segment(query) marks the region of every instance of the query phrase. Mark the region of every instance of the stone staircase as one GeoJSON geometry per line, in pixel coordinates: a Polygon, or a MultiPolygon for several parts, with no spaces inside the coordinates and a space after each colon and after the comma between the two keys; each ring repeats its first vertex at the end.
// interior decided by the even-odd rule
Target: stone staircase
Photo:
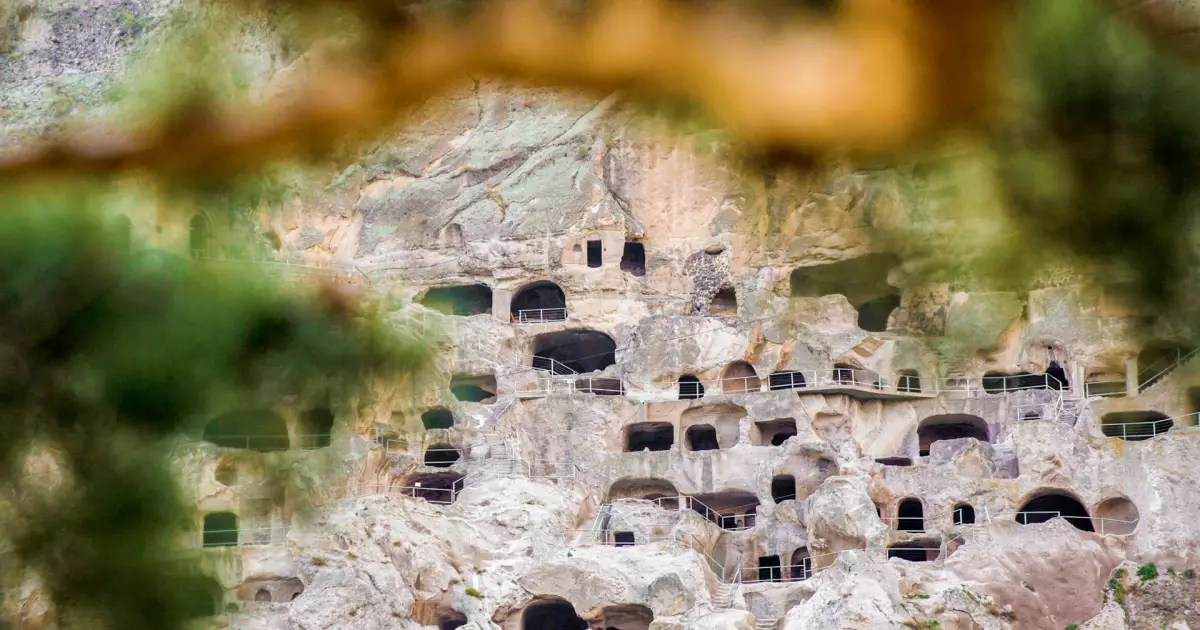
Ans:
{"type": "Polygon", "coordinates": [[[731,583],[727,584],[723,583],[718,586],[717,591],[712,600],[712,606],[715,611],[723,611],[731,608],[738,587],[738,583],[731,583]]]}
{"type": "Polygon", "coordinates": [[[757,619],[755,623],[754,630],[776,630],[779,624],[779,619],[771,618],[769,619],[757,619]]]}
{"type": "Polygon", "coordinates": [[[1149,393],[1172,374],[1184,366],[1196,359],[1200,354],[1200,347],[1189,350],[1180,356],[1177,360],[1158,371],[1149,374],[1145,382],[1141,382],[1142,376],[1139,372],[1138,394],[1144,394],[1149,393]]]}

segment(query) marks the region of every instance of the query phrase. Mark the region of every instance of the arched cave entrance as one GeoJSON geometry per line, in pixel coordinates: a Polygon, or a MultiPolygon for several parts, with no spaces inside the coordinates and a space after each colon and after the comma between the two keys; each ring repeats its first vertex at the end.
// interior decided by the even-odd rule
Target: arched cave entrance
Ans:
{"type": "Polygon", "coordinates": [[[268,603],[272,601],[270,592],[266,588],[260,589],[256,592],[254,599],[255,602],[266,602],[268,603]]]}
{"type": "Polygon", "coordinates": [[[460,488],[459,483],[465,476],[457,473],[428,473],[424,474],[410,475],[401,481],[402,493],[406,496],[423,499],[430,503],[449,505],[455,501],[457,492],[460,488]]]}
{"type": "Polygon", "coordinates": [[[697,377],[689,374],[686,374],[679,377],[678,382],[678,398],[681,400],[693,400],[703,398],[705,390],[703,385],[697,377]]]}
{"type": "Polygon", "coordinates": [[[436,623],[438,630],[455,630],[464,626],[468,623],[468,618],[462,613],[458,611],[450,609],[443,609],[438,612],[436,623]]]}
{"type": "Polygon", "coordinates": [[[634,532],[630,531],[619,531],[614,533],[614,547],[631,547],[636,545],[636,538],[634,532]]]}
{"type": "Polygon", "coordinates": [[[213,419],[206,425],[203,440],[221,447],[249,449],[264,452],[286,450],[290,448],[290,441],[285,421],[272,411],[264,409],[251,409],[230,412],[213,419]]]}
{"type": "Polygon", "coordinates": [[[488,404],[495,402],[497,388],[495,376],[489,375],[473,376],[467,375],[453,375],[449,389],[456,399],[463,402],[474,402],[488,404]]]}
{"type": "Polygon", "coordinates": [[[632,241],[627,241],[624,245],[623,253],[620,265],[620,269],[637,277],[645,276],[646,272],[646,255],[643,243],[632,241]]]}
{"type": "Polygon", "coordinates": [[[772,391],[804,388],[806,383],[802,372],[796,371],[784,371],[773,373],[769,375],[769,389],[772,391]]]}
{"type": "Polygon", "coordinates": [[[908,369],[899,371],[899,377],[897,383],[897,390],[901,392],[910,393],[920,393],[922,389],[919,373],[915,370],[908,369]]]}
{"type": "Polygon", "coordinates": [[[674,443],[674,428],[672,424],[665,422],[642,422],[628,425],[625,429],[625,452],[641,452],[645,450],[656,451],[665,451],[670,450],[674,443]]]}
{"type": "Polygon", "coordinates": [[[1048,366],[1045,375],[1047,376],[1048,386],[1049,389],[1064,390],[1069,388],[1069,380],[1065,369],[1057,361],[1051,361],[1048,366]]]}
{"type": "Polygon", "coordinates": [[[890,315],[901,305],[901,296],[892,292],[867,301],[857,307],[858,315],[858,327],[868,332],[886,332],[890,315]]]}
{"type": "Polygon", "coordinates": [[[556,374],[587,373],[598,371],[615,364],[616,343],[612,338],[603,333],[587,330],[570,330],[542,334],[535,336],[533,367],[541,370],[550,371],[556,374]]]}
{"type": "Polygon", "coordinates": [[[915,498],[906,498],[901,501],[898,507],[896,529],[899,531],[924,532],[923,506],[920,500],[915,498]]]}
{"type": "Polygon", "coordinates": [[[800,547],[794,551],[792,555],[789,570],[789,576],[792,581],[803,581],[809,579],[813,575],[812,563],[812,559],[809,552],[806,547],[800,547]]]}
{"type": "Polygon", "coordinates": [[[330,446],[334,416],[329,407],[319,407],[305,411],[301,416],[298,429],[300,433],[297,437],[301,448],[306,449],[324,448],[330,446]]]}
{"type": "Polygon", "coordinates": [[[748,414],[742,406],[726,403],[700,406],[688,409],[681,414],[680,423],[689,446],[693,445],[693,435],[706,447],[692,450],[709,450],[717,448],[731,448],[739,441],[741,420],[748,414]],[[696,432],[691,430],[697,428],[696,432]]]}
{"type": "Polygon", "coordinates": [[[777,475],[772,479],[771,486],[771,492],[772,498],[777,504],[787,500],[795,500],[797,497],[797,486],[795,477],[792,475],[777,475]]]}
{"type": "Polygon", "coordinates": [[[968,504],[959,504],[954,507],[953,512],[953,525],[963,525],[974,524],[976,520],[975,512],[972,506],[968,504]]]}
{"type": "Polygon", "coordinates": [[[928,417],[921,421],[918,428],[919,454],[924,457],[929,455],[931,445],[937,441],[967,438],[974,438],[984,443],[989,442],[989,435],[987,422],[977,416],[962,414],[946,414],[928,417]]]}
{"type": "Polygon", "coordinates": [[[722,392],[726,394],[740,394],[750,392],[757,392],[761,390],[761,381],[752,365],[744,361],[733,361],[723,370],[721,380],[722,392]]]}
{"type": "Polygon", "coordinates": [[[425,307],[448,315],[463,316],[472,316],[492,313],[493,293],[491,287],[481,284],[436,287],[429,289],[418,302],[425,307]]]}
{"type": "Polygon", "coordinates": [[[755,432],[757,436],[755,443],[760,446],[780,446],[788,439],[797,435],[797,427],[795,419],[790,417],[755,423],[755,432]]]}
{"type": "Polygon", "coordinates": [[[1039,495],[1026,502],[1019,510],[1016,519],[1022,525],[1042,523],[1057,517],[1063,518],[1079,530],[1093,532],[1094,528],[1086,508],[1076,499],[1068,494],[1051,492],[1039,495]]]}
{"type": "Polygon", "coordinates": [[[426,449],[424,456],[424,465],[429,467],[444,468],[450,467],[459,460],[461,455],[459,450],[449,443],[437,443],[426,449]]]}
{"type": "Polygon", "coordinates": [[[679,494],[675,486],[669,481],[658,478],[625,478],[614,482],[609,489],[604,502],[608,503],[620,499],[641,499],[645,500],[672,499],[662,501],[663,507],[670,509],[678,509],[677,498],[679,494]]]}
{"type": "Polygon", "coordinates": [[[239,541],[238,522],[237,516],[231,512],[218,512],[205,515],[203,522],[203,547],[237,546],[239,541]]]}
{"type": "Polygon", "coordinates": [[[1120,496],[1107,499],[1099,503],[1095,509],[1094,524],[1098,526],[1100,533],[1108,535],[1125,535],[1132,534],[1136,529],[1140,520],[1140,514],[1135,504],[1127,498],[1120,496]]]}
{"type": "Polygon", "coordinates": [[[521,630],[588,630],[588,624],[579,617],[570,603],[564,600],[555,598],[536,599],[526,606],[522,614],[521,630]]]}
{"type": "Polygon", "coordinates": [[[1117,438],[1128,441],[1141,441],[1170,432],[1174,422],[1163,413],[1152,411],[1125,411],[1105,414],[1101,419],[1101,429],[1104,436],[1117,438]]]}
{"type": "Polygon", "coordinates": [[[714,316],[729,316],[736,315],[738,307],[735,288],[730,287],[726,287],[720,289],[713,297],[709,306],[708,314],[714,316]]]}
{"type": "Polygon", "coordinates": [[[427,410],[421,415],[422,424],[426,430],[437,429],[448,429],[454,427],[454,418],[452,413],[447,409],[439,407],[427,410]]]}
{"type": "Polygon", "coordinates": [[[565,302],[565,295],[561,288],[553,282],[545,281],[539,281],[526,285],[518,290],[511,302],[510,314],[514,323],[537,323],[563,321],[567,319],[567,312],[565,302]]]}
{"type": "Polygon", "coordinates": [[[189,253],[194,260],[205,260],[212,257],[212,235],[208,221],[203,215],[197,214],[192,217],[189,222],[188,240],[189,244],[189,253]]]}

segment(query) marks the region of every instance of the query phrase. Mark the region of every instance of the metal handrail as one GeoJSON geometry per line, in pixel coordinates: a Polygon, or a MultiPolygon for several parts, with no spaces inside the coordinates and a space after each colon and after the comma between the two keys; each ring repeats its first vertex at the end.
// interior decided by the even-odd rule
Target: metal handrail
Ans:
{"type": "Polygon", "coordinates": [[[526,309],[518,310],[515,315],[511,316],[512,323],[520,325],[523,324],[532,324],[558,322],[567,321],[567,310],[564,306],[560,308],[540,309],[526,309]]]}
{"type": "Polygon", "coordinates": [[[1018,511],[989,515],[989,519],[1011,519],[1023,525],[1028,524],[1028,516],[1043,515],[1049,515],[1048,520],[1055,518],[1062,518],[1070,523],[1074,520],[1088,521],[1096,530],[1096,523],[1100,525],[1098,533],[1102,535],[1126,535],[1126,533],[1109,534],[1106,530],[1122,524],[1122,530],[1131,526],[1136,527],[1141,521],[1137,519],[1129,520],[1090,516],[1075,516],[1065,515],[1059,511],[1018,511]],[[1025,522],[1021,522],[1022,515],[1026,515],[1025,522]]]}
{"type": "Polygon", "coordinates": [[[1117,381],[1090,381],[1084,383],[1084,396],[1088,398],[1095,397],[1125,397],[1127,394],[1127,384],[1125,380],[1117,381]]]}
{"type": "MultiPolygon", "coordinates": [[[[694,497],[687,495],[680,495],[672,497],[659,497],[650,501],[666,509],[671,509],[663,504],[671,500],[677,503],[676,512],[695,511],[708,521],[716,525],[721,529],[727,531],[742,531],[753,529],[757,523],[757,518],[752,514],[724,515],[694,497]],[[739,517],[743,517],[743,525],[729,527],[725,526],[726,519],[735,519],[739,517]],[[755,524],[746,525],[744,519],[747,515],[754,519],[755,524]],[[697,504],[701,509],[696,509],[697,504]]],[[[733,507],[750,507],[750,505],[733,507]]]]}
{"type": "Polygon", "coordinates": [[[1147,439],[1168,433],[1172,431],[1193,429],[1197,428],[1197,424],[1181,425],[1177,421],[1190,418],[1200,419],[1200,411],[1179,416],[1139,422],[1119,423],[1100,423],[1099,428],[1106,437],[1119,438],[1127,441],[1130,437],[1147,439]],[[1110,429],[1116,427],[1120,427],[1120,435],[1114,435],[1110,429]]]}
{"type": "Polygon", "coordinates": [[[282,543],[287,538],[288,527],[273,528],[268,526],[262,528],[250,528],[215,530],[205,530],[201,532],[197,532],[192,544],[197,548],[212,548],[258,546],[263,546],[282,543]],[[282,534],[277,538],[276,533],[282,534]],[[219,539],[214,541],[209,539],[219,539]]]}
{"type": "Polygon", "coordinates": [[[1161,359],[1155,362],[1143,369],[1138,369],[1138,393],[1142,392],[1150,387],[1167,374],[1176,369],[1183,364],[1191,360],[1200,350],[1200,345],[1184,354],[1180,348],[1176,348],[1176,355],[1174,359],[1168,356],[1161,359]],[[1169,361],[1166,366],[1148,377],[1142,376],[1165,361],[1169,361]]]}

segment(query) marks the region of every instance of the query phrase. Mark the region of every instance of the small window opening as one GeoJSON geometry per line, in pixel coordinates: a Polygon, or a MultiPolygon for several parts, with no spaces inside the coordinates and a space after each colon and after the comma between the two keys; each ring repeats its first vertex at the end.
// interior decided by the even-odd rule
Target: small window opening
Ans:
{"type": "Polygon", "coordinates": [[[716,429],[712,426],[706,424],[689,427],[686,432],[686,439],[689,446],[689,450],[696,451],[719,450],[719,446],[716,429]]]}
{"type": "Polygon", "coordinates": [[[888,559],[897,558],[913,562],[927,562],[936,560],[940,552],[940,545],[931,541],[919,541],[895,544],[888,547],[887,552],[888,559]]]}
{"type": "Polygon", "coordinates": [[[777,582],[782,581],[782,570],[780,558],[777,554],[772,556],[766,556],[758,558],[758,577],[759,581],[768,582],[777,582]]]}
{"type": "Polygon", "coordinates": [[[975,512],[972,506],[966,504],[962,504],[955,507],[953,513],[954,525],[958,525],[975,524],[975,512]]]}
{"type": "Polygon", "coordinates": [[[911,458],[903,457],[887,457],[885,458],[879,458],[875,459],[876,463],[886,466],[899,467],[905,467],[912,466],[912,462],[911,458]]]}
{"type": "Polygon", "coordinates": [[[679,392],[678,396],[680,400],[693,400],[702,398],[704,395],[704,387],[698,378],[692,375],[682,375],[678,381],[678,388],[679,392]]]}
{"type": "Polygon", "coordinates": [[[737,315],[737,301],[735,288],[727,287],[719,290],[714,296],[710,304],[709,311],[709,315],[720,316],[737,315]]]}
{"type": "Polygon", "coordinates": [[[645,276],[646,272],[646,261],[644,245],[639,242],[625,242],[624,247],[623,254],[620,266],[621,270],[629,273],[635,276],[645,276]]]}
{"type": "Polygon", "coordinates": [[[861,304],[858,308],[858,324],[861,329],[868,332],[886,332],[890,315],[900,306],[901,300],[899,295],[891,294],[872,299],[861,304]]]}
{"type": "Polygon", "coordinates": [[[912,393],[920,393],[922,389],[920,377],[916,370],[901,370],[897,384],[897,390],[901,392],[912,393]]]}
{"type": "Polygon", "coordinates": [[[454,421],[453,414],[448,410],[444,408],[434,408],[423,413],[421,417],[425,430],[436,429],[448,429],[454,427],[454,421]]]}
{"type": "Polygon", "coordinates": [[[924,531],[923,507],[920,500],[913,498],[908,498],[901,501],[898,507],[896,529],[899,531],[920,532],[924,531]]]}
{"type": "Polygon", "coordinates": [[[456,630],[468,624],[468,618],[458,611],[450,610],[444,610],[438,615],[436,623],[438,630],[456,630]]]}
{"type": "Polygon", "coordinates": [[[598,268],[602,266],[602,242],[599,240],[589,240],[587,243],[587,266],[591,268],[598,268]]]}
{"type": "Polygon", "coordinates": [[[631,531],[620,531],[614,533],[614,545],[617,547],[630,547],[635,546],[635,534],[631,531]]]}
{"type": "Polygon", "coordinates": [[[759,438],[759,445],[781,446],[788,439],[797,435],[796,422],[794,418],[782,418],[777,420],[758,422],[755,423],[758,430],[759,438]]]}
{"type": "Polygon", "coordinates": [[[223,459],[218,465],[215,471],[215,480],[225,486],[233,486],[237,484],[238,474],[237,466],[234,461],[223,459]]]}
{"type": "Polygon", "coordinates": [[[270,593],[267,589],[259,589],[255,595],[255,602],[271,602],[272,600],[270,593]]]}
{"type": "Polygon", "coordinates": [[[788,500],[793,500],[797,498],[797,489],[795,477],[791,475],[780,475],[773,478],[771,485],[771,492],[773,500],[777,503],[788,500]]]}

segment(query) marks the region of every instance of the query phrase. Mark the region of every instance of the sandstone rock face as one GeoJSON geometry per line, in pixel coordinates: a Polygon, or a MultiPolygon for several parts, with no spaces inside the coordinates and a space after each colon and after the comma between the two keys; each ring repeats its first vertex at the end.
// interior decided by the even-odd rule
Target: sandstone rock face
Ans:
{"type": "MultiPolygon", "coordinates": [[[[233,609],[216,621],[240,628],[672,629],[937,628],[1131,628],[1195,622],[1186,570],[1200,563],[1200,479],[1192,364],[1150,369],[1129,322],[1102,297],[1065,281],[1018,293],[919,283],[872,240],[870,228],[908,223],[903,193],[878,175],[840,169],[805,182],[786,200],[689,149],[686,141],[655,135],[615,97],[593,98],[481,79],[467,81],[427,104],[404,134],[380,139],[364,155],[282,206],[261,208],[258,233],[275,235],[278,256],[307,261],[286,269],[344,280],[386,305],[397,332],[426,338],[437,358],[429,371],[400,383],[380,382],[358,400],[315,403],[300,395],[281,397],[273,412],[289,450],[276,454],[214,440],[179,445],[175,461],[202,518],[236,516],[237,546],[204,549],[233,609]],[[1114,574],[1151,562],[1178,574],[1128,588],[1124,608],[1107,591],[1114,574]],[[265,484],[279,470],[303,471],[312,497],[265,484]],[[829,266],[870,269],[881,259],[885,268],[868,279],[829,266]],[[1113,418],[1158,418],[1124,432],[1113,418]]],[[[183,248],[187,228],[166,226],[158,237],[152,222],[138,233],[155,246],[183,248]]],[[[6,81],[34,80],[55,59],[53,51],[31,55],[6,81]]],[[[122,48],[106,41],[81,68],[107,68],[122,48]]],[[[30,587],[15,597],[31,622],[46,612],[30,587]]]]}

